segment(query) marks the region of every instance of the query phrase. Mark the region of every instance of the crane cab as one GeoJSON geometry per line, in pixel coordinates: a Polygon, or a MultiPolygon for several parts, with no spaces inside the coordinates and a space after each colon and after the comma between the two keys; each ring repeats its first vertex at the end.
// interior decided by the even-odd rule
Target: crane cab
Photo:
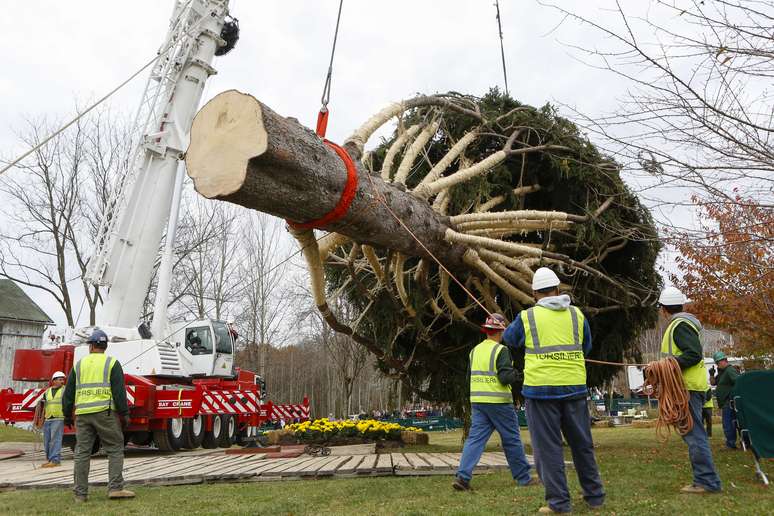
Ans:
{"type": "MultiPolygon", "coordinates": [[[[101,327],[109,336],[109,342],[106,354],[115,357],[120,362],[125,373],[143,376],[177,378],[208,377],[233,377],[235,339],[228,325],[223,321],[208,319],[187,322],[173,323],[169,336],[143,338],[137,329],[101,327]]],[[[77,333],[74,340],[76,361],[89,353],[86,340],[91,331],[91,327],[77,333]]]]}
{"type": "Polygon", "coordinates": [[[225,322],[216,320],[199,320],[178,325],[174,330],[173,340],[181,360],[181,364],[188,372],[190,376],[211,376],[228,377],[233,376],[234,337],[229,327],[225,322]]]}

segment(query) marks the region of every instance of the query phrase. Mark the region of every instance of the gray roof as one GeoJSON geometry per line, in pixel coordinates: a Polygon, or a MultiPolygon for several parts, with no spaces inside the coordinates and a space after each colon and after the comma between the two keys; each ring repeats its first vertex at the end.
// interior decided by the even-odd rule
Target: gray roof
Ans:
{"type": "Polygon", "coordinates": [[[37,322],[45,324],[53,324],[53,322],[47,314],[14,282],[8,279],[0,279],[0,319],[6,319],[37,322]]]}

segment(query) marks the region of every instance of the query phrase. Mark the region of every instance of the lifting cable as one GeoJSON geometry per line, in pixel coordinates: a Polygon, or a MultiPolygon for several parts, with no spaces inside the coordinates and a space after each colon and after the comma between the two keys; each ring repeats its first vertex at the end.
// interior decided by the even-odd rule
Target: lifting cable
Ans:
{"type": "Polygon", "coordinates": [[[495,0],[496,14],[496,18],[498,26],[498,31],[500,43],[501,51],[501,56],[506,95],[510,96],[509,95],[509,91],[507,77],[506,64],[504,52],[503,31],[502,33],[501,18],[499,4],[499,0],[495,0]]]}
{"type": "Polygon", "coordinates": [[[328,69],[321,98],[321,107],[318,114],[316,129],[316,135],[322,139],[324,144],[332,148],[343,162],[347,173],[347,179],[340,198],[334,208],[319,218],[303,223],[287,220],[287,225],[296,230],[320,228],[336,222],[345,216],[356,194],[358,182],[357,166],[344,148],[326,139],[327,125],[330,112],[328,106],[330,99],[333,64],[340,24],[343,0],[340,0],[328,69]]]}
{"type": "MultiPolygon", "coordinates": [[[[267,270],[265,274],[268,274],[291,260],[291,259],[300,254],[309,246],[306,245],[288,255],[284,259],[267,270]]],[[[263,279],[259,277],[243,286],[232,294],[232,296],[237,296],[263,279]]],[[[122,362],[122,366],[132,362],[151,350],[155,350],[157,346],[150,346],[143,351],[131,358],[126,362],[122,362]]],[[[187,327],[183,326],[173,331],[162,338],[157,340],[162,342],[166,341],[176,335],[187,327]]],[[[332,233],[326,233],[315,239],[315,244],[331,234],[332,233]]]]}

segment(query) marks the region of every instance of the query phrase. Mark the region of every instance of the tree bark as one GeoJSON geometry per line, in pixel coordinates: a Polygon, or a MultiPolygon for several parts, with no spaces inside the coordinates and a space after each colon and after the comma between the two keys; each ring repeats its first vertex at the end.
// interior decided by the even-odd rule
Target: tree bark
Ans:
{"type": "MultiPolygon", "coordinates": [[[[318,219],[333,209],[338,203],[347,180],[346,166],[335,152],[312,131],[300,125],[295,119],[282,117],[250,95],[230,90],[220,94],[207,103],[195,117],[191,132],[191,142],[186,155],[187,169],[197,191],[205,197],[234,203],[293,221],[302,222],[318,219]]],[[[449,226],[448,218],[434,212],[428,203],[404,191],[404,187],[385,183],[378,174],[370,174],[359,162],[359,151],[348,144],[347,149],[357,166],[358,182],[355,198],[343,218],[321,228],[345,235],[360,243],[397,250],[406,255],[429,257],[429,253],[399,224],[381,200],[404,222],[432,254],[453,270],[464,270],[462,246],[455,246],[444,240],[444,235],[449,226]]]]}

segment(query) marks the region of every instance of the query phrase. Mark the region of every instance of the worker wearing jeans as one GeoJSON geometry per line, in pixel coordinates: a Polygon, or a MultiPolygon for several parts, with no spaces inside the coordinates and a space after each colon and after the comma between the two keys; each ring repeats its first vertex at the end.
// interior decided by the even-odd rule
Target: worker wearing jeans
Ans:
{"type": "Polygon", "coordinates": [[[591,351],[591,332],[587,321],[581,310],[571,304],[570,296],[559,293],[560,280],[554,272],[542,266],[534,273],[532,285],[536,306],[522,311],[505,331],[504,342],[511,347],[525,352],[524,386],[521,394],[526,398],[526,412],[537,472],[545,487],[545,499],[547,504],[539,509],[539,513],[562,513],[571,511],[571,502],[565,470],[562,435],[570,447],[575,468],[586,503],[592,508],[601,507],[605,500],[605,494],[595,457],[586,400],[587,394],[585,361],[584,356],[591,351]]]}
{"type": "Polygon", "coordinates": [[[668,287],[662,291],[659,299],[660,311],[669,321],[662,338],[661,349],[662,356],[672,356],[681,368],[684,386],[689,394],[690,411],[693,421],[693,429],[682,437],[688,446],[689,456],[693,471],[693,483],[681,488],[682,493],[697,494],[716,493],[721,491],[721,482],[715,468],[707,434],[702,422],[702,408],[706,400],[706,392],[709,387],[700,336],[702,325],[695,316],[684,311],[684,305],[689,302],[683,293],[674,287],[668,287]]]}
{"type": "Polygon", "coordinates": [[[516,375],[509,350],[500,343],[503,331],[508,323],[501,314],[492,314],[482,327],[489,337],[476,346],[470,353],[469,370],[470,398],[472,410],[472,425],[464,446],[453,488],[460,491],[470,490],[470,482],[473,471],[484,451],[487,442],[495,430],[499,433],[504,452],[514,480],[521,486],[535,485],[538,480],[532,478],[519,433],[518,418],[514,407],[510,385],[516,381],[516,375]]]}
{"type": "Polygon", "coordinates": [[[43,444],[47,462],[40,467],[46,468],[57,467],[61,464],[61,451],[64,426],[64,416],[62,406],[62,399],[64,391],[65,376],[63,372],[57,370],[52,376],[51,385],[45,392],[41,400],[44,420],[43,427],[43,444]]]}

